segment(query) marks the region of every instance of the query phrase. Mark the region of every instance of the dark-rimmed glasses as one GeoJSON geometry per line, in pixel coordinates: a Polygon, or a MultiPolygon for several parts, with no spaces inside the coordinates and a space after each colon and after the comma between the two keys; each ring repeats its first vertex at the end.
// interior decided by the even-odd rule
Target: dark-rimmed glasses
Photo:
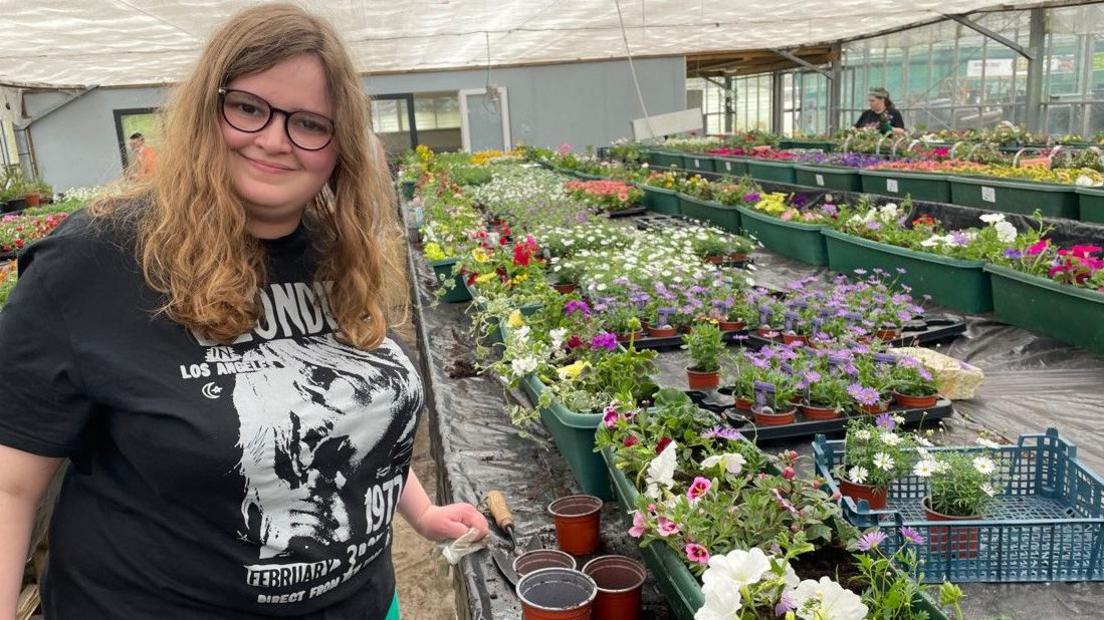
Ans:
{"type": "Polygon", "coordinates": [[[221,100],[221,110],[224,120],[234,129],[248,133],[258,133],[269,125],[276,112],[285,115],[285,131],[290,141],[298,148],[309,151],[318,151],[329,145],[334,135],[334,122],[330,119],[318,114],[306,111],[289,112],[275,107],[258,95],[237,89],[219,88],[218,93],[221,100]]]}

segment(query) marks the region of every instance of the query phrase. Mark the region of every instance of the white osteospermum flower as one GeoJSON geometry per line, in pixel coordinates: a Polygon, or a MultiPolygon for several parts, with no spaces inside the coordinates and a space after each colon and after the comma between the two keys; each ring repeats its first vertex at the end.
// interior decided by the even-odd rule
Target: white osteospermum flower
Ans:
{"type": "Polygon", "coordinates": [[[936,469],[933,462],[929,460],[921,460],[914,465],[913,474],[918,477],[925,478],[930,477],[934,473],[936,469]]]}
{"type": "Polygon", "coordinates": [[[1002,445],[998,443],[983,437],[978,437],[976,441],[977,444],[988,448],[995,449],[1000,448],[1002,445]]]}
{"type": "Polygon", "coordinates": [[[1005,221],[1005,215],[1001,213],[988,213],[979,217],[984,222],[988,224],[993,224],[1005,221]]]}
{"type": "Polygon", "coordinates": [[[990,497],[992,497],[996,494],[996,490],[990,483],[985,483],[981,486],[981,490],[985,493],[990,497]]]}
{"type": "Polygon", "coordinates": [[[972,462],[976,470],[983,475],[988,475],[994,472],[996,467],[992,459],[988,457],[975,457],[972,462]]]}
{"type": "Polygon", "coordinates": [[[868,470],[866,468],[859,466],[853,466],[848,472],[848,477],[851,482],[858,484],[864,484],[869,474],[868,470]]]}
{"type": "Polygon", "coordinates": [[[661,454],[651,461],[648,467],[646,479],[647,485],[646,495],[656,499],[660,498],[660,487],[670,489],[674,483],[674,475],[677,463],[677,442],[671,441],[661,454]]]}
{"type": "Polygon", "coordinates": [[[892,469],[894,465],[894,461],[891,456],[883,452],[879,452],[874,455],[873,461],[874,465],[883,470],[888,471],[892,469]]]}
{"type": "Polygon", "coordinates": [[[703,584],[725,584],[737,589],[758,583],[771,568],[770,559],[760,548],[753,548],[749,550],[735,550],[725,554],[712,556],[709,561],[709,567],[702,576],[703,584]]]}
{"type": "Polygon", "coordinates": [[[933,447],[935,445],[931,441],[924,437],[917,435],[915,438],[916,443],[921,446],[929,447],[933,447]]]}
{"type": "Polygon", "coordinates": [[[863,429],[855,432],[855,438],[861,441],[867,441],[871,439],[871,432],[867,429],[863,429]]]}
{"type": "Polygon", "coordinates": [[[791,600],[796,608],[796,615],[803,620],[864,620],[869,609],[862,603],[861,597],[841,586],[826,576],[817,581],[809,580],[802,581],[791,593],[791,600]]]}
{"type": "Polygon", "coordinates": [[[887,445],[891,446],[895,446],[901,443],[902,440],[900,436],[897,435],[891,431],[883,431],[880,436],[881,441],[887,445]]]}

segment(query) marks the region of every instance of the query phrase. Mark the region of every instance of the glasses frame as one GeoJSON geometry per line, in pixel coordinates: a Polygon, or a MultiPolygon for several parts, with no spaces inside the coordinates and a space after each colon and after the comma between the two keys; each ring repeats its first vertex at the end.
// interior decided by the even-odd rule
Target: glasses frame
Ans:
{"type": "Polygon", "coordinates": [[[251,134],[261,132],[269,126],[277,112],[285,116],[284,130],[290,143],[299,149],[313,152],[323,150],[331,144],[336,133],[336,125],[332,119],[313,112],[306,112],[315,116],[326,119],[334,129],[326,143],[319,147],[313,148],[304,147],[295,141],[290,132],[290,119],[295,115],[305,111],[287,111],[276,107],[262,97],[245,90],[220,87],[218,91],[220,113],[224,121],[235,130],[251,134]],[[225,106],[225,99],[227,95],[235,92],[244,94],[255,98],[264,103],[269,109],[268,117],[260,127],[254,130],[243,129],[234,124],[227,116],[225,106]]]}

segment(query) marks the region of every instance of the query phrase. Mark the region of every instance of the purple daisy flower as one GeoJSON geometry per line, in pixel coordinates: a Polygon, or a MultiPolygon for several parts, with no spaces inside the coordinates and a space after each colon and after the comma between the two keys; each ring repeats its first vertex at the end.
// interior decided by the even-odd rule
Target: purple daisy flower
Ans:
{"type": "Polygon", "coordinates": [[[878,547],[888,537],[885,533],[876,530],[863,535],[856,541],[856,548],[861,551],[869,551],[878,547]]]}
{"type": "Polygon", "coordinates": [[[879,396],[878,391],[873,388],[865,387],[858,383],[854,383],[848,386],[847,391],[849,395],[861,404],[870,406],[875,405],[879,402],[879,396]]]}
{"type": "Polygon", "coordinates": [[[925,539],[918,531],[913,528],[906,526],[902,526],[899,530],[902,537],[909,542],[919,546],[925,544],[925,539]]]}
{"type": "Polygon", "coordinates": [[[884,430],[889,431],[894,430],[896,423],[892,416],[887,412],[886,412],[876,416],[876,426],[884,430]]]}
{"type": "Polygon", "coordinates": [[[1009,248],[1004,250],[1004,254],[1005,258],[1013,260],[1021,259],[1023,255],[1021,251],[1014,248],[1009,248]]]}

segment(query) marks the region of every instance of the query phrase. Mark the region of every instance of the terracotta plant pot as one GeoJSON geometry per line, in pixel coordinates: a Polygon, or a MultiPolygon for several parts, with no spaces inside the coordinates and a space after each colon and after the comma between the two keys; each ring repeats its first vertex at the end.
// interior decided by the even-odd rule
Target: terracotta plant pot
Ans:
{"type": "Polygon", "coordinates": [[[565,295],[575,291],[577,287],[577,285],[573,283],[557,283],[552,286],[559,293],[565,295]]]}
{"type": "Polygon", "coordinates": [[[889,341],[894,340],[900,337],[900,331],[896,329],[883,328],[876,331],[874,336],[883,341],[889,341]]]}
{"type": "Polygon", "coordinates": [[[738,253],[734,252],[730,253],[728,257],[730,261],[735,262],[746,262],[749,256],[745,253],[738,253]]]}
{"type": "Polygon", "coordinates": [[[808,341],[807,337],[803,335],[793,334],[783,334],[783,343],[786,345],[797,343],[802,343],[800,344],[808,346],[808,341]]]}
{"type": "Polygon", "coordinates": [[[866,500],[871,509],[879,510],[885,508],[887,502],[888,490],[883,488],[874,487],[869,485],[863,485],[854,483],[841,477],[838,481],[841,493],[857,501],[861,499],[866,500]]]}
{"type": "Polygon", "coordinates": [[[41,196],[37,193],[31,193],[26,196],[27,207],[32,207],[39,206],[41,202],[41,196]]]}
{"type": "Polygon", "coordinates": [[[701,372],[687,368],[686,370],[688,378],[689,390],[704,391],[716,389],[719,385],[720,376],[719,371],[701,372]]]}
{"type": "Polygon", "coordinates": [[[600,513],[603,503],[601,499],[590,495],[572,495],[555,500],[547,507],[554,520],[558,544],[562,551],[578,556],[592,554],[597,548],[599,543],[600,513]]]}
{"type": "Polygon", "coordinates": [[[761,426],[778,426],[795,423],[796,415],[796,407],[786,412],[772,413],[767,413],[757,410],[753,410],[755,423],[761,426]]]}
{"type": "Polygon", "coordinates": [[[562,568],[548,568],[533,572],[521,578],[516,587],[516,593],[522,604],[522,620],[591,620],[594,600],[597,595],[597,586],[592,578],[579,571],[562,568]]]}
{"type": "Polygon", "coordinates": [[[754,406],[754,402],[750,400],[742,398],[736,397],[734,405],[737,409],[744,411],[750,412],[754,406]]]}
{"type": "Polygon", "coordinates": [[[805,404],[801,406],[802,414],[808,419],[813,420],[831,420],[840,417],[841,412],[833,407],[824,407],[805,404]]]}
{"type": "MultiPolygon", "coordinates": [[[[928,533],[928,541],[929,549],[932,555],[944,556],[949,555],[956,558],[972,558],[976,557],[978,549],[979,527],[951,527],[930,527],[928,533]]],[[[982,519],[981,515],[963,516],[946,515],[935,511],[930,508],[930,497],[926,497],[920,502],[927,521],[969,521],[982,519]]]]}
{"type": "Polygon", "coordinates": [[[768,339],[772,339],[776,338],[779,334],[779,332],[769,327],[756,327],[756,333],[759,337],[768,339]]]}
{"type": "Polygon", "coordinates": [[[911,396],[894,392],[893,395],[897,404],[906,409],[924,409],[934,407],[938,401],[938,394],[926,396],[911,396]]]}
{"type": "Polygon", "coordinates": [[[888,403],[884,402],[880,402],[874,405],[860,405],[863,412],[869,414],[873,415],[877,415],[888,411],[888,403]]]}
{"type": "Polygon", "coordinates": [[[746,325],[744,321],[740,320],[735,321],[719,321],[719,327],[722,332],[740,331],[744,329],[746,325]]]}
{"type": "Polygon", "coordinates": [[[594,558],[583,567],[582,572],[594,580],[598,588],[598,593],[594,603],[594,617],[604,620],[637,620],[641,613],[641,590],[646,577],[646,571],[640,563],[628,557],[615,555],[594,558]]]}
{"type": "Polygon", "coordinates": [[[643,336],[643,330],[637,330],[631,333],[617,334],[617,341],[623,343],[628,343],[630,340],[637,341],[643,336]]]}
{"type": "Polygon", "coordinates": [[[526,552],[515,558],[512,565],[515,572],[520,576],[524,576],[535,571],[547,568],[558,568],[577,569],[576,560],[571,555],[555,549],[538,549],[526,552]]]}
{"type": "Polygon", "coordinates": [[[649,337],[658,338],[673,337],[678,335],[678,329],[674,327],[656,327],[648,326],[647,332],[649,337]]]}
{"type": "Polygon", "coordinates": [[[721,265],[725,257],[718,255],[711,255],[713,256],[708,256],[704,259],[706,263],[714,265],[721,265]]]}

